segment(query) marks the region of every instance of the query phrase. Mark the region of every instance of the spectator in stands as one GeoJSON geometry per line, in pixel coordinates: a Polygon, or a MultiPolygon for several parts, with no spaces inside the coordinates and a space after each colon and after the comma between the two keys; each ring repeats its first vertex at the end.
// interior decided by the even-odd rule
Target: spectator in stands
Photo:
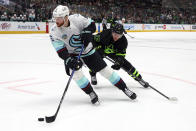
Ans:
{"type": "Polygon", "coordinates": [[[23,15],[21,13],[18,18],[18,22],[22,21],[23,17],[23,15]]]}
{"type": "Polygon", "coordinates": [[[107,20],[105,16],[104,16],[102,20],[103,31],[104,30],[108,29],[107,28],[107,20]]]}
{"type": "Polygon", "coordinates": [[[8,21],[8,17],[6,12],[3,12],[5,13],[1,15],[1,20],[4,21],[8,21]]]}
{"type": "Polygon", "coordinates": [[[31,11],[29,14],[29,21],[35,21],[35,15],[34,11],[31,11]]]}
{"type": "Polygon", "coordinates": [[[13,21],[17,21],[18,19],[16,14],[14,14],[11,18],[10,20],[13,21]]]}
{"type": "Polygon", "coordinates": [[[169,0],[123,0],[119,1],[115,0],[77,0],[73,1],[69,0],[30,0],[32,1],[26,0],[30,3],[26,3],[22,0],[11,0],[17,4],[12,7],[4,6],[0,6],[0,19],[4,21],[9,19],[15,22],[14,14],[18,15],[16,16],[27,14],[27,21],[46,21],[52,18],[52,10],[59,4],[63,4],[68,6],[71,10],[71,12],[78,13],[84,15],[84,16],[93,18],[97,22],[101,23],[103,16],[107,16],[106,20],[114,19],[115,16],[125,17],[127,23],[144,23],[151,24],[155,23],[166,24],[172,23],[173,24],[194,24],[196,21],[196,0],[178,0],[177,4],[169,0]],[[31,10],[35,10],[32,14],[32,12],[28,13],[29,8],[31,10]],[[7,13],[6,15],[4,14],[5,10],[7,13]]]}
{"type": "Polygon", "coordinates": [[[25,15],[23,15],[22,21],[25,22],[27,21],[27,16],[25,15]]]}

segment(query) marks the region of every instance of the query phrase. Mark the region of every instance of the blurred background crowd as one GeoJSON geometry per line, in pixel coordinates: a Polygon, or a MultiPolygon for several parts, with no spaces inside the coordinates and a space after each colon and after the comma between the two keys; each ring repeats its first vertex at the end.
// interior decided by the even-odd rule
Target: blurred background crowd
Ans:
{"type": "Polygon", "coordinates": [[[139,23],[155,24],[153,23],[160,24],[196,24],[196,0],[0,0],[0,21],[24,21],[22,22],[29,21],[51,21],[52,17],[52,12],[55,7],[59,4],[66,5],[70,8],[71,14],[79,13],[84,16],[89,17],[93,19],[97,22],[101,22],[104,17],[109,23],[113,19],[120,19],[125,18],[125,23],[139,23]]]}

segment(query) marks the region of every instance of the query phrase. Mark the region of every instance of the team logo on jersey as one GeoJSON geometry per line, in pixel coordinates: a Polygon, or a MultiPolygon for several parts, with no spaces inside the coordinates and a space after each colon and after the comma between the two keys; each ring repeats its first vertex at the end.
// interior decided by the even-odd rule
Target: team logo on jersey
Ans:
{"type": "Polygon", "coordinates": [[[74,51],[75,52],[80,52],[82,44],[82,42],[80,36],[81,35],[72,35],[69,41],[69,45],[74,48],[75,48],[74,51]]]}
{"type": "Polygon", "coordinates": [[[63,34],[62,37],[63,39],[67,39],[68,35],[67,37],[67,34],[63,34]]]}

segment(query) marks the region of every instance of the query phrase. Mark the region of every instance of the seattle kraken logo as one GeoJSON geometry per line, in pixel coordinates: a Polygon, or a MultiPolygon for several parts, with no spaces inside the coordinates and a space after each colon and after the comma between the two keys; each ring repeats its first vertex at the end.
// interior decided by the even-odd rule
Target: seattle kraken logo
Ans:
{"type": "Polygon", "coordinates": [[[74,48],[76,49],[74,49],[75,51],[76,52],[80,52],[82,44],[82,42],[80,36],[81,35],[72,35],[69,41],[69,45],[74,48]]]}

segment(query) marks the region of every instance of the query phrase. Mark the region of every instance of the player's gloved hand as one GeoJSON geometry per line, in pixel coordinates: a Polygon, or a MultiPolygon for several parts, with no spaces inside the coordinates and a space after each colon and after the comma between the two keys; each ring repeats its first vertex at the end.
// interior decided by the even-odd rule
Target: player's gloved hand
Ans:
{"type": "Polygon", "coordinates": [[[83,64],[81,60],[77,60],[77,58],[75,57],[70,57],[70,60],[68,57],[67,66],[73,70],[74,69],[75,70],[79,70],[82,66],[83,64]]]}
{"type": "Polygon", "coordinates": [[[114,64],[110,67],[114,69],[114,70],[118,70],[122,67],[117,63],[114,64]]]}
{"type": "Polygon", "coordinates": [[[123,30],[124,34],[127,34],[127,32],[124,28],[124,32],[123,30]]]}
{"type": "Polygon", "coordinates": [[[69,57],[66,61],[66,71],[67,75],[71,76],[70,75],[70,73],[69,69],[76,70],[76,71],[80,69],[81,68],[83,64],[81,60],[77,60],[77,58],[75,57],[69,57]]]}
{"type": "Polygon", "coordinates": [[[87,30],[83,30],[80,35],[81,37],[81,39],[85,47],[87,47],[90,42],[92,42],[93,39],[92,32],[87,30]]]}
{"type": "Polygon", "coordinates": [[[124,63],[124,57],[122,56],[118,56],[115,61],[115,63],[110,67],[113,68],[115,70],[119,70],[124,63]]]}

